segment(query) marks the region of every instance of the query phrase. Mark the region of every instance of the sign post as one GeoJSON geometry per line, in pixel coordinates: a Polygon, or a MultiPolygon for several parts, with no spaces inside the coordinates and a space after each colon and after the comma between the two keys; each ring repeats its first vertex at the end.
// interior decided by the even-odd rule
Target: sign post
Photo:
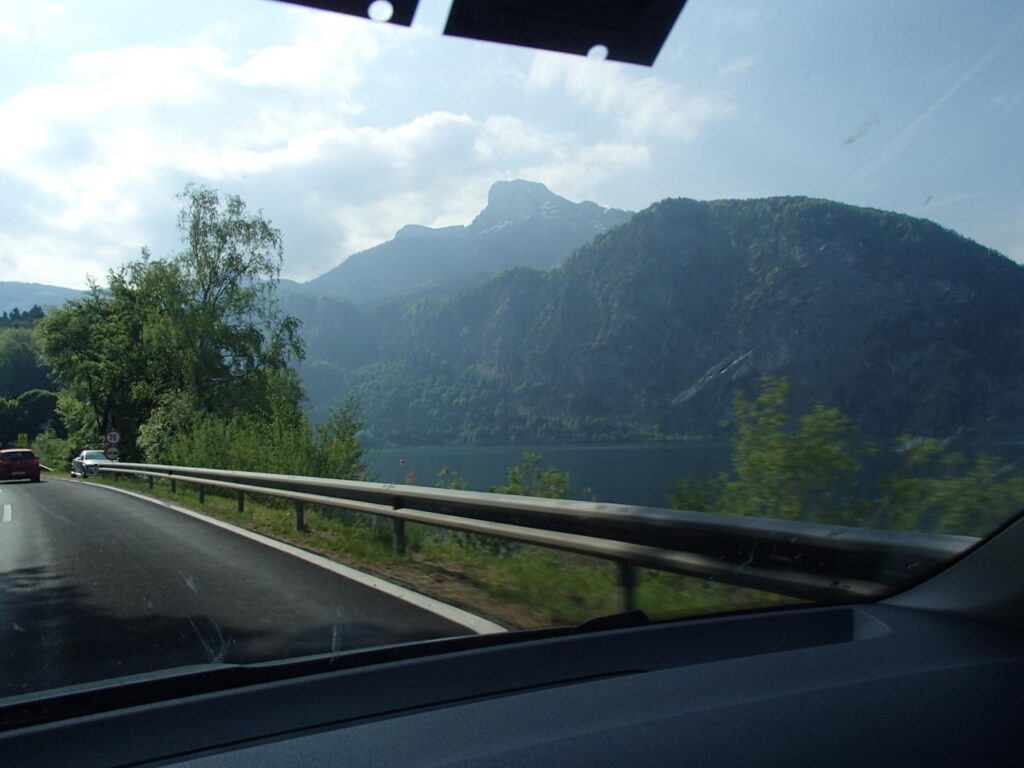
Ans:
{"type": "Polygon", "coordinates": [[[104,436],[104,456],[109,461],[114,461],[118,460],[120,453],[119,443],[121,436],[119,432],[113,428],[108,428],[104,436]]]}

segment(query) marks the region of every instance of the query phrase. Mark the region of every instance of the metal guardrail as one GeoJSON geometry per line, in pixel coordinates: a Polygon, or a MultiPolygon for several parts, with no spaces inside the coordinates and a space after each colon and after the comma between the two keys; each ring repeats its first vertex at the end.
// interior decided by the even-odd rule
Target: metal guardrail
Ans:
{"type": "Polygon", "coordinates": [[[202,504],[207,487],[235,491],[239,513],[243,512],[247,493],[294,501],[296,529],[305,530],[306,505],[337,508],[383,516],[392,519],[396,552],[405,552],[405,525],[408,521],[612,560],[618,564],[624,608],[633,608],[637,567],[654,569],[822,602],[878,599],[922,580],[979,541],[973,537],[892,531],[615,504],[551,499],[311,477],[147,464],[120,463],[97,466],[99,473],[147,477],[151,488],[158,477],[169,481],[173,493],[180,481],[196,486],[202,504]]]}

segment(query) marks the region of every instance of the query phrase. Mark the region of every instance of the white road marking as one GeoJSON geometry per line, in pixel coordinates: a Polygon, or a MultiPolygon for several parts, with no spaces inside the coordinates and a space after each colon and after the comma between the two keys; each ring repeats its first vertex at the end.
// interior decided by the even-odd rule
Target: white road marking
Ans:
{"type": "Polygon", "coordinates": [[[12,522],[12,508],[11,504],[4,504],[3,509],[2,522],[12,522]]]}
{"type": "Polygon", "coordinates": [[[493,634],[507,631],[505,627],[469,612],[401,586],[283,542],[262,535],[246,529],[199,513],[178,505],[124,489],[101,485],[91,486],[121,493],[159,505],[237,534],[335,573],[341,576],[391,596],[465,627],[479,634],[493,634]]]}

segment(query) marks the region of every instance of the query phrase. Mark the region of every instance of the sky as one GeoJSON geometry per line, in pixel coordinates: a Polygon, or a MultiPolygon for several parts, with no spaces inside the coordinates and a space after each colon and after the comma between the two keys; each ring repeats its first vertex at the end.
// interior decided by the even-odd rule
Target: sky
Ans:
{"type": "Polygon", "coordinates": [[[411,29],[262,0],[0,1],[0,278],[80,288],[148,248],[159,258],[179,248],[176,195],[191,181],[240,196],[282,231],[284,245],[283,277],[307,281],[411,223],[435,226],[468,223],[484,206],[492,182],[519,177],[542,182],[562,196],[636,211],[665,197],[718,198],[807,195],[926,217],[1024,263],[1024,7],[1016,0],[858,0],[791,0],[770,5],[748,0],[689,0],[653,68],[441,36],[450,0],[422,0],[411,29]]]}

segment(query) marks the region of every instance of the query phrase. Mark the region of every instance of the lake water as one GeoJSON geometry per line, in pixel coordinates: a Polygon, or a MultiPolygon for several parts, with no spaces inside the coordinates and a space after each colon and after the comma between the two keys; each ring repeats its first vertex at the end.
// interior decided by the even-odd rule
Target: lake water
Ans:
{"type": "Polygon", "coordinates": [[[370,468],[381,482],[403,483],[411,472],[419,485],[436,485],[438,474],[445,467],[458,473],[469,490],[488,490],[491,486],[505,483],[508,467],[521,464],[523,451],[536,451],[543,455],[542,466],[551,466],[569,473],[570,497],[653,506],[665,506],[675,478],[684,475],[707,478],[729,468],[731,447],[728,443],[693,442],[613,445],[583,445],[575,444],[528,446],[443,446],[376,449],[371,452],[370,468]]]}
{"type": "MultiPolygon", "coordinates": [[[[494,485],[505,484],[508,467],[521,464],[523,451],[536,451],[543,455],[542,466],[551,466],[569,473],[570,497],[649,506],[667,506],[667,500],[676,479],[682,476],[701,478],[712,477],[730,468],[731,446],[726,442],[696,442],[596,445],[566,444],[498,446],[442,446],[373,449],[370,453],[370,469],[380,482],[403,483],[411,472],[419,485],[436,486],[439,471],[446,467],[458,473],[469,490],[487,490],[494,485]]],[[[958,446],[954,449],[970,455],[979,450],[998,456],[1021,471],[1024,466],[1024,442],[1013,441],[997,444],[958,446]]],[[[877,480],[889,474],[900,461],[893,453],[879,452],[865,465],[862,478],[877,480]]]]}

